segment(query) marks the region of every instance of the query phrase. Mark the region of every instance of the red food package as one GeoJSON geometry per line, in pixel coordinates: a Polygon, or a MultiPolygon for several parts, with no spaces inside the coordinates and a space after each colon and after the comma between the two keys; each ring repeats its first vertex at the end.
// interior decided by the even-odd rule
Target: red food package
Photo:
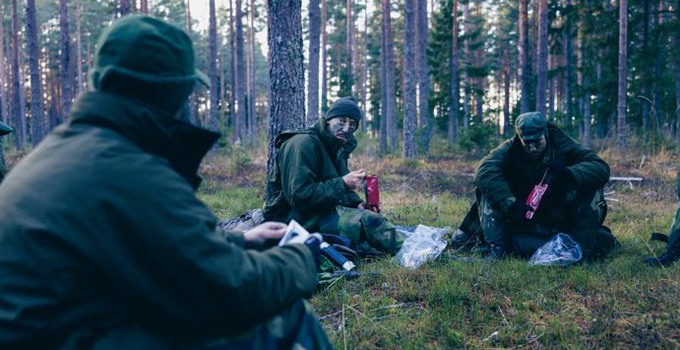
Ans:
{"type": "Polygon", "coordinates": [[[368,175],[364,177],[365,186],[366,208],[376,212],[380,212],[380,205],[379,186],[378,175],[368,175]]]}

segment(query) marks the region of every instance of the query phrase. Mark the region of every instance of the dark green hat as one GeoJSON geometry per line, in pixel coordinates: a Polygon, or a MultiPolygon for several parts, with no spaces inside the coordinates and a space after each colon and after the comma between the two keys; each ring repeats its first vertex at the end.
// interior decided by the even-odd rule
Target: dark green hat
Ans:
{"type": "Polygon", "coordinates": [[[2,122],[0,122],[0,136],[2,136],[10,133],[13,132],[14,129],[8,125],[2,122]]]}
{"type": "Polygon", "coordinates": [[[515,130],[518,136],[524,141],[533,141],[539,139],[543,135],[547,128],[547,123],[544,116],[539,112],[528,112],[519,115],[515,122],[515,130]]]}
{"type": "Polygon", "coordinates": [[[118,20],[103,32],[98,42],[94,60],[94,68],[91,74],[95,88],[112,73],[121,74],[138,80],[156,83],[173,83],[189,81],[198,81],[209,87],[209,80],[204,74],[196,69],[193,45],[191,39],[182,29],[149,16],[137,15],[129,15],[118,20]]]}
{"type": "Polygon", "coordinates": [[[327,121],[333,118],[341,116],[345,116],[353,119],[359,124],[362,114],[359,108],[357,100],[352,96],[338,98],[331,106],[323,119],[327,121]]]}

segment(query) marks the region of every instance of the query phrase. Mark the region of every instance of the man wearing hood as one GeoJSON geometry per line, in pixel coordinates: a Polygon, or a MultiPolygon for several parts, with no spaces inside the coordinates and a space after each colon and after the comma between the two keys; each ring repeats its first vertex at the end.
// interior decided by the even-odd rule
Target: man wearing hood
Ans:
{"type": "Polygon", "coordinates": [[[476,187],[477,200],[453,238],[454,246],[464,242],[476,235],[481,235],[491,248],[487,259],[496,260],[513,252],[528,256],[558,233],[568,233],[582,247],[584,257],[598,256],[617,245],[614,237],[603,224],[607,208],[603,193],[603,187],[609,180],[609,166],[591,150],[584,148],[554,125],[546,121],[540,112],[530,112],[519,115],[515,123],[516,136],[504,142],[483,159],[476,170],[473,182],[476,187]],[[536,210],[527,203],[527,198],[536,185],[544,182],[548,187],[536,210]]]}
{"type": "Polygon", "coordinates": [[[343,235],[351,240],[354,245],[365,242],[375,249],[390,253],[396,253],[402,242],[397,236],[395,228],[380,215],[364,208],[365,204],[355,191],[362,188],[362,182],[366,174],[364,169],[350,171],[348,167],[348,158],[357,146],[357,141],[354,135],[362,116],[356,100],[352,97],[343,97],[335,101],[324,117],[308,128],[295,131],[284,132],[277,136],[274,144],[278,149],[276,162],[268,175],[265,201],[263,213],[265,219],[286,222],[294,219],[311,232],[318,232],[343,235]]]}
{"type": "Polygon", "coordinates": [[[207,85],[207,78],[195,69],[193,44],[185,31],[152,17],[132,15],[118,20],[103,32],[94,57],[91,79],[94,90],[80,95],[67,123],[50,134],[41,144],[14,167],[0,187],[0,297],[0,349],[132,349],[331,348],[327,336],[303,299],[313,296],[317,282],[318,244],[294,244],[263,250],[249,249],[268,239],[280,239],[285,232],[284,223],[267,222],[242,234],[220,233],[215,230],[216,218],[194,193],[201,180],[197,174],[201,159],[220,135],[177,118],[198,80],[207,85]]]}

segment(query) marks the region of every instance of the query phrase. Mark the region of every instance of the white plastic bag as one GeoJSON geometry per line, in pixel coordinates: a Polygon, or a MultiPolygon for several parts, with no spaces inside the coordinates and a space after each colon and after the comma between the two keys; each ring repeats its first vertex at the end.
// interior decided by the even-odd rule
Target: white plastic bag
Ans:
{"type": "Polygon", "coordinates": [[[582,256],[582,249],[578,243],[574,241],[570,235],[563,233],[558,233],[549,241],[537,249],[531,257],[528,263],[530,266],[541,265],[549,266],[550,265],[567,266],[575,263],[581,260],[582,256]]]}
{"type": "Polygon", "coordinates": [[[408,236],[404,241],[401,248],[398,252],[391,260],[397,263],[401,266],[414,269],[419,267],[427,261],[437,258],[447,246],[447,240],[443,238],[452,230],[448,227],[440,228],[429,227],[424,225],[418,225],[413,233],[408,236]]]}

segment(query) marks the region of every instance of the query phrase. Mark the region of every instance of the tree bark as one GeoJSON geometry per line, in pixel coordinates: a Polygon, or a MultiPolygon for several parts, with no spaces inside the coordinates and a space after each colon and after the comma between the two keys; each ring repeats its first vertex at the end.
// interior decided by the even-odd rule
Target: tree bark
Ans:
{"type": "Polygon", "coordinates": [[[270,98],[268,158],[267,171],[271,170],[275,162],[277,151],[274,142],[277,135],[285,130],[297,129],[302,127],[304,123],[304,76],[302,46],[301,5],[300,0],[281,0],[277,1],[268,1],[268,29],[270,88],[270,98]]]}
{"type": "Polygon", "coordinates": [[[19,35],[19,20],[18,15],[17,0],[12,0],[12,24],[13,28],[12,37],[13,44],[12,51],[12,76],[13,98],[13,105],[12,114],[14,122],[15,132],[15,145],[18,150],[24,147],[26,139],[26,121],[24,105],[25,99],[22,82],[23,80],[20,68],[21,64],[19,35]]]}
{"type": "Polygon", "coordinates": [[[74,7],[75,11],[76,33],[76,71],[77,77],[76,81],[77,85],[76,90],[76,95],[80,95],[82,93],[85,86],[83,79],[84,75],[83,69],[82,52],[82,46],[81,13],[81,9],[80,0],[75,0],[75,4],[74,7]]]}
{"type": "Polygon", "coordinates": [[[327,93],[327,30],[327,0],[321,0],[321,45],[321,114],[323,114],[328,110],[327,93]]]}
{"type": "Polygon", "coordinates": [[[209,97],[210,103],[207,129],[218,131],[219,120],[218,116],[219,102],[219,92],[220,88],[219,84],[217,68],[217,28],[216,19],[215,0],[209,0],[209,13],[208,36],[208,74],[211,86],[209,90],[209,97]]]}
{"type": "Polygon", "coordinates": [[[319,119],[319,50],[321,30],[321,14],[319,0],[309,0],[308,8],[309,16],[309,49],[308,90],[307,119],[307,124],[310,125],[319,119]]]}
{"type": "Polygon", "coordinates": [[[418,106],[419,126],[422,131],[420,134],[420,144],[423,154],[428,152],[433,129],[433,121],[430,112],[429,102],[430,92],[430,75],[427,59],[428,36],[429,34],[428,23],[427,0],[417,0],[416,16],[417,20],[416,33],[417,31],[416,52],[416,62],[418,82],[418,106]]]}
{"type": "Polygon", "coordinates": [[[521,87],[520,110],[520,113],[524,113],[529,111],[530,91],[531,67],[529,51],[529,38],[528,15],[528,0],[520,0],[519,5],[519,19],[518,23],[519,29],[519,43],[518,47],[519,51],[520,79],[521,87]]]}
{"type": "Polygon", "coordinates": [[[548,52],[548,25],[547,0],[539,0],[538,3],[539,8],[538,15],[539,20],[538,37],[537,73],[536,102],[536,110],[546,116],[546,100],[547,78],[548,52]]]}
{"type": "Polygon", "coordinates": [[[236,0],[235,5],[235,20],[236,42],[236,49],[235,53],[236,61],[236,79],[237,83],[235,92],[236,94],[236,135],[238,140],[244,141],[246,137],[246,107],[247,103],[245,99],[246,75],[244,57],[244,48],[243,25],[242,21],[243,15],[242,4],[242,0],[236,0]]]}
{"type": "Polygon", "coordinates": [[[617,144],[620,152],[623,153],[626,149],[626,136],[627,132],[626,117],[626,105],[627,83],[627,0],[619,0],[619,43],[618,66],[618,90],[617,113],[617,144]]]}
{"type": "Polygon", "coordinates": [[[458,71],[459,61],[458,34],[459,30],[458,17],[458,0],[453,0],[452,11],[452,49],[450,63],[450,72],[451,76],[450,81],[450,100],[451,98],[448,114],[448,138],[449,144],[454,145],[457,141],[460,91],[458,71]]]}
{"type": "Polygon", "coordinates": [[[415,24],[416,20],[415,15],[415,0],[406,0],[405,5],[405,23],[404,76],[404,86],[403,90],[404,112],[403,130],[404,138],[403,157],[408,159],[416,157],[415,133],[417,125],[416,98],[415,57],[415,38],[416,32],[415,24]]]}
{"type": "MultiPolygon", "coordinates": [[[[69,26],[68,5],[68,0],[60,0],[60,40],[61,44],[60,63],[60,67],[61,97],[62,104],[60,116],[66,117],[70,112],[73,96],[73,80],[71,58],[71,46],[70,44],[71,38],[69,26]]],[[[51,125],[52,129],[57,125],[51,125]]]]}
{"type": "Polygon", "coordinates": [[[41,72],[39,64],[40,56],[36,13],[35,0],[27,0],[26,7],[26,29],[28,53],[28,63],[30,75],[31,91],[30,113],[31,117],[31,142],[34,147],[43,139],[45,132],[44,104],[43,101],[41,72]]]}
{"type": "Polygon", "coordinates": [[[380,132],[380,136],[385,138],[385,149],[380,150],[387,153],[395,151],[398,141],[396,118],[396,103],[395,80],[394,74],[395,70],[393,44],[393,40],[391,24],[391,5],[390,0],[382,0],[382,28],[383,32],[382,41],[382,48],[383,70],[382,83],[385,87],[382,118],[385,118],[385,133],[380,132]]]}

